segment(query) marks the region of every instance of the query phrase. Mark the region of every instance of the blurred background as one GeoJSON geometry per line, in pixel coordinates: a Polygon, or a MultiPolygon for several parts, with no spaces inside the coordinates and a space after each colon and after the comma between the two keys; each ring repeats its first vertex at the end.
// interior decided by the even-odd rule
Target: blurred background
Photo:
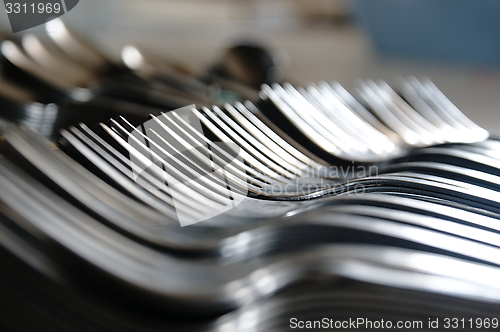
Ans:
{"type": "MultiPolygon", "coordinates": [[[[384,79],[391,83],[398,76],[427,76],[466,114],[475,122],[494,133],[500,133],[500,33],[500,1],[490,0],[242,0],[81,0],[79,5],[62,18],[68,27],[112,58],[119,59],[121,49],[128,43],[138,47],[150,61],[176,66],[195,74],[205,71],[221,59],[224,49],[242,40],[259,42],[270,48],[283,66],[285,79],[297,85],[303,85],[312,82],[336,80],[348,88],[356,78],[384,79]]],[[[0,11],[0,29],[9,34],[10,29],[5,11],[0,11]]],[[[37,27],[24,32],[45,36],[44,27],[37,27]]]]}

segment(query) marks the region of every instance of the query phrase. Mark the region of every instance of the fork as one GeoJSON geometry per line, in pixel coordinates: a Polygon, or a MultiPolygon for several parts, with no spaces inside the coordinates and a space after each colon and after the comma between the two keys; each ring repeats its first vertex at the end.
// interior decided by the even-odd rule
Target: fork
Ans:
{"type": "MultiPolygon", "coordinates": [[[[459,141],[466,143],[482,141],[488,138],[488,132],[474,124],[469,120],[440,93],[433,89],[428,94],[432,96],[426,101],[417,92],[406,89],[406,98],[420,104],[434,102],[433,107],[427,106],[425,117],[414,109],[383,81],[376,84],[372,81],[358,81],[356,91],[377,117],[377,119],[365,109],[344,89],[337,84],[321,83],[319,87],[311,86],[307,89],[296,89],[289,84],[285,84],[284,88],[275,83],[272,88],[264,85],[261,95],[265,102],[259,104],[261,110],[271,121],[289,124],[287,128],[288,134],[300,138],[300,142],[324,159],[331,160],[332,156],[344,159],[376,161],[381,159],[403,155],[409,148],[426,146],[448,142],[451,143],[459,141]],[[465,124],[459,127],[451,119],[451,112],[465,124]],[[399,136],[399,140],[394,140],[394,132],[399,136]]],[[[418,82],[415,78],[409,78],[413,82],[418,82]]]]}
{"type": "MultiPolygon", "coordinates": [[[[44,189],[34,181],[17,177],[22,174],[2,160],[0,170],[0,184],[9,191],[0,191],[1,200],[9,203],[19,214],[14,219],[25,218],[34,228],[42,229],[53,239],[73,252],[70,256],[61,256],[57,261],[62,264],[75,253],[83,255],[100,269],[126,280],[147,293],[153,292],[156,299],[153,303],[177,303],[175,311],[197,309],[197,313],[219,313],[243,303],[252,303],[255,298],[265,297],[304,274],[290,272],[298,268],[308,272],[310,266],[318,268],[340,259],[348,257],[375,264],[408,270],[409,266],[401,267],[401,256],[391,261],[390,257],[375,255],[375,248],[368,248],[369,255],[359,248],[354,252],[349,247],[336,252],[321,254],[317,251],[292,254],[289,259],[293,264],[289,267],[288,260],[278,255],[279,261],[267,260],[268,264],[256,270],[251,264],[246,266],[217,266],[217,270],[212,270],[206,264],[201,267],[147,247],[140,245],[104,226],[52,191],[44,189]],[[203,283],[195,283],[170,273],[165,281],[165,268],[186,272],[203,271],[210,274],[203,283]],[[252,296],[242,297],[241,292],[249,286],[257,286],[265,276],[276,278],[282,274],[290,276],[277,283],[271,283],[264,289],[258,288],[252,296]],[[37,214],[21,207],[27,204],[37,208],[37,214]],[[77,228],[79,236],[74,237],[77,228]],[[96,248],[103,250],[97,254],[96,248]]],[[[462,235],[459,224],[445,228],[447,232],[456,231],[455,237],[405,225],[405,223],[422,223],[423,219],[416,215],[412,217],[402,216],[403,223],[388,222],[367,211],[357,211],[358,217],[345,212],[346,206],[329,206],[337,216],[333,218],[331,212],[325,214],[318,210],[295,216],[283,224],[276,224],[283,230],[290,229],[287,236],[273,238],[274,246],[265,245],[271,237],[262,237],[263,233],[269,235],[273,225],[232,236],[215,243],[223,246],[220,251],[227,257],[236,257],[243,252],[267,252],[278,244],[284,247],[287,242],[297,249],[294,233],[301,238],[304,244],[308,242],[308,238],[304,233],[305,219],[311,230],[319,226],[318,232],[323,238],[329,234],[322,225],[327,226],[335,231],[329,236],[332,240],[339,238],[334,234],[345,234],[341,229],[361,230],[356,239],[364,232],[370,231],[372,241],[378,238],[387,245],[392,243],[385,236],[395,237],[399,247],[402,239],[418,244],[420,250],[443,253],[474,261],[479,260],[487,264],[499,265],[497,248],[456,237],[462,235]],[[364,212],[373,217],[361,217],[364,212]],[[425,249],[430,245],[435,249],[425,249]]],[[[362,201],[366,202],[372,199],[372,204],[389,203],[404,210],[414,208],[429,212],[438,213],[445,219],[464,220],[498,230],[496,220],[478,217],[456,209],[444,208],[438,204],[425,203],[410,199],[395,199],[385,195],[367,195],[362,201]]],[[[495,273],[496,269],[479,264],[461,263],[453,259],[436,257],[437,261],[459,264],[454,266],[454,270],[430,271],[427,264],[412,264],[411,269],[431,274],[467,280],[473,284],[491,287],[489,299],[498,300],[491,291],[496,288],[493,280],[476,275],[455,273],[471,266],[495,273]]],[[[479,241],[490,241],[496,246],[497,242],[492,232],[489,240],[488,233],[464,228],[462,232],[472,239],[476,237],[479,241]]],[[[392,285],[391,279],[378,279],[364,276],[366,281],[392,285]]],[[[437,219],[428,218],[428,226],[438,230],[440,226],[437,219]]],[[[360,274],[347,273],[334,269],[339,275],[361,278],[360,274]]],[[[456,296],[466,295],[450,289],[447,293],[456,296]]],[[[485,301],[487,292],[474,297],[485,301]]],[[[411,287],[410,283],[400,283],[399,287],[411,287]]],[[[210,238],[210,233],[203,233],[201,237],[210,238]]],[[[309,240],[317,244],[321,237],[309,240]]],[[[204,244],[198,238],[198,249],[204,244]]],[[[432,256],[420,255],[428,261],[432,256]]],[[[193,250],[192,244],[184,244],[193,250]]]]}

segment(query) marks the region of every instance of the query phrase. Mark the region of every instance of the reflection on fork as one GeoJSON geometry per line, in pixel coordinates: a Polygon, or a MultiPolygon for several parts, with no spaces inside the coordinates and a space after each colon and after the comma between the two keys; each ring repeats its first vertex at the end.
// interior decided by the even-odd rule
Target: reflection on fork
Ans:
{"type": "Polygon", "coordinates": [[[126,78],[135,80],[91,88],[83,84],[114,66],[103,56],[81,57],[88,53],[62,25],[58,34],[53,36],[69,62],[68,73],[53,71],[56,58],[40,40],[27,36],[20,45],[12,42],[1,44],[6,68],[39,81],[21,80],[23,88],[0,98],[1,115],[57,139],[54,143],[24,128],[0,122],[0,256],[8,258],[0,276],[4,304],[38,299],[37,313],[58,302],[57,313],[68,311],[83,326],[151,331],[166,330],[230,332],[286,330],[291,316],[304,320],[325,317],[344,319],[342,315],[370,311],[375,318],[452,315],[494,316],[500,302],[498,282],[500,259],[500,167],[499,142],[488,138],[488,133],[469,120],[427,79],[399,78],[393,88],[383,81],[357,81],[353,95],[335,82],[296,88],[290,84],[262,86],[261,99],[209,107],[199,100],[207,96],[203,85],[151,67],[132,45],[123,50],[126,78]],[[46,91],[53,100],[37,100],[39,91],[46,91]],[[167,112],[175,104],[186,105],[199,105],[167,112]],[[152,89],[158,81],[173,86],[152,89]],[[170,317],[180,314],[185,317],[171,322],[170,317]],[[105,289],[106,306],[99,302],[105,289]],[[91,289],[92,297],[81,295],[91,289]],[[151,92],[155,100],[143,97],[151,92]]]}

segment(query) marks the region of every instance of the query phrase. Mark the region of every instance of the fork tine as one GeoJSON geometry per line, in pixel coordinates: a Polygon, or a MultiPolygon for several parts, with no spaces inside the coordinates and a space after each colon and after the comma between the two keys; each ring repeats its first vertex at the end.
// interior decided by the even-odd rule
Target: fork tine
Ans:
{"type": "Polygon", "coordinates": [[[392,151],[395,146],[390,140],[390,138],[369,123],[344,103],[330,85],[324,82],[321,82],[318,87],[311,86],[312,91],[316,91],[317,95],[322,97],[344,117],[348,118],[352,124],[353,122],[355,128],[365,135],[377,141],[376,145],[386,146],[387,151],[392,151]]]}
{"type": "MultiPolygon", "coordinates": [[[[228,184],[227,183],[227,176],[238,185],[231,187],[231,190],[236,190],[237,193],[244,195],[246,195],[250,188],[255,192],[259,194],[260,190],[248,184],[235,176],[231,173],[225,172],[223,167],[219,165],[213,167],[213,174],[209,174],[209,176],[215,178],[218,182],[222,189],[227,189],[228,184]],[[238,190],[238,187],[244,190],[238,190]]],[[[150,129],[156,136],[166,144],[170,145],[165,139],[165,138],[160,135],[152,129],[150,129]]],[[[186,156],[186,159],[194,164],[191,158],[186,156]]]]}
{"type": "Polygon", "coordinates": [[[435,126],[429,121],[423,117],[417,112],[406,102],[383,80],[379,80],[376,84],[380,95],[385,94],[389,99],[415,123],[422,128],[434,136],[435,143],[442,143],[446,141],[443,137],[443,132],[439,128],[435,126]]]}
{"type": "MultiPolygon", "coordinates": [[[[419,135],[421,144],[428,145],[436,143],[440,143],[440,141],[436,141],[432,133],[427,130],[421,126],[408,114],[407,109],[402,109],[397,106],[394,101],[390,99],[387,95],[383,93],[382,89],[374,82],[370,80],[368,80],[364,83],[363,87],[369,94],[378,99],[385,109],[395,115],[399,120],[402,123],[408,128],[419,135]]],[[[411,115],[415,115],[412,112],[411,115]]]]}
{"type": "MultiPolygon", "coordinates": [[[[222,149],[216,144],[200,133],[183,119],[174,111],[167,114],[163,113],[161,114],[162,118],[170,122],[189,137],[197,144],[201,145],[206,144],[212,148],[210,152],[222,159],[230,159],[231,157],[227,152],[222,149]],[[184,128],[180,126],[184,126],[184,128]]],[[[258,172],[255,168],[248,166],[244,163],[234,159],[235,164],[239,169],[243,170],[257,180],[265,184],[275,183],[274,179],[262,173],[258,172]]]]}
{"type": "MultiPolygon", "coordinates": [[[[219,165],[223,165],[228,161],[221,158],[217,153],[213,153],[211,150],[212,145],[207,144],[207,146],[198,141],[195,141],[193,137],[177,124],[169,117],[167,116],[162,118],[165,119],[178,130],[174,131],[172,127],[167,127],[171,132],[173,139],[180,143],[185,149],[189,149],[190,146],[198,146],[206,155],[200,154],[196,148],[192,151],[197,157],[201,161],[208,164],[213,160],[219,165]],[[189,139],[192,143],[187,143],[189,139]]],[[[266,183],[249,176],[238,166],[233,166],[230,162],[224,167],[240,179],[246,180],[251,184],[261,188],[266,185],[266,183]]],[[[164,125],[160,118],[153,116],[153,119],[161,125],[164,125]]],[[[122,122],[128,123],[126,119],[122,118],[122,122]]],[[[130,123],[129,126],[133,127],[130,123]]],[[[240,165],[244,165],[242,162],[240,165]]]]}
{"type": "MultiPolygon", "coordinates": [[[[293,155],[284,149],[267,136],[265,134],[261,129],[257,127],[259,125],[250,121],[240,112],[236,108],[229,104],[225,104],[225,108],[232,118],[236,121],[256,139],[274,153],[278,155],[283,159],[297,168],[300,169],[307,174],[314,174],[314,169],[302,161],[298,159],[293,155]]],[[[239,106],[244,107],[241,103],[239,106]]]]}
{"type": "MultiPolygon", "coordinates": [[[[176,155],[170,154],[161,146],[157,143],[150,139],[144,134],[136,130],[130,133],[125,130],[122,126],[112,119],[113,127],[118,129],[126,133],[127,136],[143,150],[150,155],[152,159],[160,163],[161,167],[169,170],[170,174],[178,175],[172,180],[176,182],[176,180],[193,188],[204,195],[216,201],[225,206],[230,203],[226,201],[227,195],[227,187],[224,182],[224,187],[212,181],[211,173],[206,173],[202,170],[199,171],[190,167],[182,161],[176,155]],[[151,146],[148,146],[141,142],[140,139],[144,139],[151,146]],[[161,155],[165,156],[171,162],[167,162],[161,155]],[[135,133],[138,137],[134,136],[135,133]]],[[[167,182],[170,183],[177,183],[175,182],[167,182]]]]}
{"type": "MultiPolygon", "coordinates": [[[[387,144],[383,140],[382,133],[378,136],[374,135],[373,129],[367,125],[363,126],[363,122],[355,116],[351,117],[348,115],[355,115],[351,112],[343,112],[335,106],[314,86],[310,85],[307,89],[307,95],[304,91],[300,91],[310,102],[315,104],[317,108],[321,110],[323,114],[343,128],[344,128],[349,135],[354,137],[359,141],[366,145],[374,154],[384,154],[387,144]]],[[[395,146],[390,141],[389,145],[395,146]]]]}
{"type": "MultiPolygon", "coordinates": [[[[213,192],[204,186],[196,185],[191,183],[190,179],[173,166],[168,163],[162,164],[168,171],[164,170],[157,165],[149,158],[144,155],[127,142],[106,125],[101,123],[101,127],[136,159],[143,167],[149,171],[160,180],[166,180],[166,183],[174,184],[186,182],[184,186],[176,186],[185,196],[190,197],[194,200],[199,202],[203,202],[207,205],[213,202],[215,207],[225,207],[230,203],[223,200],[223,197],[213,192]]],[[[147,149],[147,151],[153,155],[158,162],[162,159],[153,152],[147,149]]],[[[135,142],[138,141],[135,137],[131,136],[135,142]]],[[[138,142],[140,148],[142,143],[138,142]]]]}
{"type": "Polygon", "coordinates": [[[409,127],[407,122],[403,122],[397,115],[401,115],[400,113],[396,115],[396,114],[390,111],[367,85],[367,84],[358,80],[356,90],[360,97],[370,106],[373,111],[388,127],[399,135],[408,145],[422,145],[421,136],[411,128],[409,127]]]}
{"type": "Polygon", "coordinates": [[[398,92],[402,94],[406,101],[412,106],[414,110],[418,112],[425,118],[432,123],[441,130],[449,142],[457,142],[461,141],[462,133],[440,117],[434,111],[418,94],[413,86],[404,78],[401,77],[397,79],[398,92]]]}
{"type": "MultiPolygon", "coordinates": [[[[184,205],[187,211],[196,211],[203,214],[209,207],[211,210],[211,206],[206,206],[202,204],[205,202],[196,202],[191,198],[179,192],[174,188],[166,186],[164,182],[158,180],[158,179],[147,172],[143,172],[141,175],[152,187],[158,189],[154,192],[168,202],[173,198],[171,192],[174,192],[176,199],[175,203],[176,209],[178,205],[182,210],[184,205]]],[[[129,174],[133,180],[134,178],[133,173],[130,173],[130,170],[125,167],[131,165],[133,171],[140,174],[142,168],[134,163],[128,158],[116,150],[100,137],[91,130],[84,124],[80,124],[80,127],[86,135],[100,147],[105,150],[104,156],[109,155],[111,161],[117,160],[121,163],[112,163],[119,165],[124,165],[126,170],[123,174],[129,174]]]]}
{"type": "Polygon", "coordinates": [[[273,142],[300,161],[306,164],[310,167],[319,170],[323,169],[327,163],[323,161],[323,164],[316,161],[307,156],[300,151],[289,143],[279,135],[277,134],[278,128],[276,128],[276,132],[274,131],[258,118],[255,114],[259,114],[260,112],[254,104],[248,101],[244,104],[240,103],[236,103],[236,110],[237,110],[246,117],[246,119],[256,126],[273,142]]]}
{"type": "Polygon", "coordinates": [[[425,85],[414,77],[410,77],[408,80],[419,96],[436,114],[453,127],[460,131],[461,131],[460,142],[473,142],[485,140],[489,137],[489,133],[485,130],[474,123],[469,119],[454,105],[434,86],[434,88],[428,84],[425,85]],[[467,131],[467,136],[462,134],[467,131]]]}
{"type": "Polygon", "coordinates": [[[381,122],[357,100],[341,85],[337,82],[333,82],[328,85],[331,89],[331,93],[335,95],[335,97],[342,101],[346,107],[347,107],[352,111],[359,116],[375,129],[382,133],[389,138],[392,142],[396,144],[401,141],[401,137],[396,133],[381,122]]]}
{"type": "MultiPolygon", "coordinates": [[[[240,152],[243,159],[248,162],[251,166],[255,167],[258,171],[277,181],[282,182],[289,182],[294,176],[290,173],[283,171],[288,174],[290,178],[286,178],[272,169],[271,169],[266,165],[263,164],[248,153],[247,153],[243,148],[240,152]]],[[[192,111],[204,125],[222,141],[231,143],[236,144],[227,136],[210,121],[197,110],[193,109],[192,111]]]]}
{"type": "Polygon", "coordinates": [[[420,81],[414,77],[407,78],[408,83],[412,86],[419,96],[436,114],[450,125],[455,128],[462,131],[469,129],[452,115],[441,105],[435,100],[430,92],[426,89],[425,89],[420,81]]]}
{"type": "MultiPolygon", "coordinates": [[[[157,121],[156,117],[151,115],[153,123],[148,122],[147,129],[150,133],[147,132],[144,134],[138,131],[136,133],[141,139],[145,140],[146,145],[151,149],[153,149],[156,153],[173,161],[179,166],[187,171],[191,168],[199,174],[203,174],[213,179],[224,187],[226,187],[225,181],[220,178],[219,171],[222,169],[219,167],[215,167],[214,163],[205,156],[204,156],[197,150],[201,147],[189,145],[177,148],[166,139],[164,138],[169,138],[171,142],[175,142],[175,138],[171,136],[172,131],[164,124],[157,121]],[[192,158],[189,157],[195,154],[201,157],[200,162],[194,162],[192,158]],[[162,135],[158,134],[159,130],[163,130],[162,135]],[[157,124],[160,126],[153,126],[153,124],[157,124]],[[151,139],[153,138],[158,138],[158,140],[151,139]],[[184,148],[186,150],[178,150],[184,148]]],[[[121,123],[122,121],[129,131],[133,133],[136,129],[122,117],[120,117],[121,123]]]]}
{"type": "Polygon", "coordinates": [[[423,78],[423,85],[434,97],[442,106],[465,126],[470,129],[473,130],[476,135],[478,140],[484,140],[489,137],[489,133],[485,130],[472,121],[451,102],[428,78],[423,78]]]}
{"type": "MultiPolygon", "coordinates": [[[[259,151],[253,147],[247,142],[231,128],[222,121],[219,117],[214,114],[214,112],[205,107],[202,109],[204,113],[213,123],[219,127],[219,132],[223,132],[225,136],[230,138],[234,142],[238,145],[256,160],[269,169],[275,172],[281,176],[290,179],[296,178],[296,174],[292,173],[264,155],[259,151]]],[[[223,137],[219,137],[219,139],[223,140],[223,137]]]]}
{"type": "Polygon", "coordinates": [[[340,137],[333,134],[320,124],[320,122],[313,117],[312,114],[318,114],[318,112],[314,110],[313,106],[306,102],[303,98],[297,99],[297,95],[293,95],[287,92],[284,88],[277,84],[273,84],[273,90],[290,108],[296,115],[300,117],[307,126],[307,130],[313,131],[325,141],[334,145],[344,153],[348,155],[350,154],[352,149],[349,143],[354,143],[343,130],[339,128],[329,121],[323,118],[322,120],[335,127],[340,133],[340,137]]]}
{"type": "Polygon", "coordinates": [[[337,121],[330,121],[334,119],[325,116],[323,112],[320,111],[321,108],[318,104],[316,100],[313,99],[307,91],[301,88],[298,90],[294,88],[290,83],[286,83],[284,89],[291,95],[305,105],[311,106],[310,110],[314,112],[311,115],[318,120],[316,121],[331,134],[338,137],[349,145],[349,147],[357,153],[366,153],[368,149],[367,145],[363,142],[364,139],[349,133],[349,129],[350,125],[347,126],[339,125],[337,121]]]}
{"type": "Polygon", "coordinates": [[[249,143],[259,152],[266,158],[272,161],[283,168],[292,173],[296,176],[300,176],[304,171],[289,163],[273,152],[260,142],[252,135],[246,130],[241,127],[228,116],[218,107],[214,105],[213,110],[230,128],[236,132],[249,143]]]}
{"type": "Polygon", "coordinates": [[[273,102],[286,118],[291,122],[309,139],[313,142],[321,149],[325,151],[330,154],[334,155],[339,156],[346,152],[338,147],[332,142],[326,139],[321,135],[309,126],[307,122],[299,116],[295,112],[270,86],[264,85],[262,88],[262,92],[266,98],[268,98],[273,101],[273,102]]]}
{"type": "Polygon", "coordinates": [[[67,131],[62,131],[61,135],[75,148],[110,177],[117,183],[139,200],[161,212],[173,219],[177,219],[177,210],[181,210],[183,213],[197,219],[203,215],[199,213],[197,206],[189,207],[178,201],[175,205],[171,196],[166,194],[157,187],[148,181],[143,181],[139,187],[134,180],[133,174],[130,170],[92,142],[76,128],[72,127],[67,131]],[[105,166],[96,160],[96,156],[100,157],[108,163],[104,165],[110,165],[113,167],[105,166]],[[143,188],[148,194],[142,192],[140,188],[143,188]]]}
{"type": "MultiPolygon", "coordinates": [[[[211,165],[215,164],[215,173],[221,173],[223,179],[226,175],[240,187],[245,190],[239,194],[246,194],[249,189],[255,193],[260,193],[262,187],[254,186],[251,180],[248,184],[246,180],[249,180],[248,176],[230,164],[224,165],[224,161],[222,160],[218,163],[214,163],[213,159],[209,159],[204,156],[196,149],[191,149],[195,158],[196,158],[207,165],[211,165]],[[234,172],[224,172],[224,170],[230,170],[234,172]]],[[[172,137],[178,142],[182,144],[184,143],[188,144],[181,137],[177,135],[166,126],[163,122],[159,121],[157,117],[152,116],[155,121],[159,124],[166,130],[168,130],[172,137]]],[[[165,144],[169,144],[166,140],[153,130],[153,131],[165,144]]],[[[187,156],[185,157],[192,161],[194,159],[187,156]]],[[[177,149],[177,153],[181,153],[177,149]]],[[[173,150],[176,148],[172,146],[173,150]]],[[[190,147],[187,144],[186,147],[190,147]]],[[[206,151],[210,151],[208,148],[206,151]]]]}

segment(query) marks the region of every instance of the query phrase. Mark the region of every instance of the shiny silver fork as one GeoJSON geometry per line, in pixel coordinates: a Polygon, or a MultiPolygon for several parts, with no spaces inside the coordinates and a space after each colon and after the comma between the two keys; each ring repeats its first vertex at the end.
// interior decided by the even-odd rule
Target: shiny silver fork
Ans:
{"type": "MultiPolygon", "coordinates": [[[[386,82],[380,81],[376,83],[369,81],[358,83],[359,89],[377,96],[385,108],[395,114],[400,114],[404,116],[405,126],[414,128],[424,133],[427,132],[427,137],[434,137],[436,143],[457,143],[455,142],[468,143],[475,142],[484,140],[488,138],[488,132],[478,126],[469,119],[461,112],[426,78],[422,82],[413,77],[411,77],[406,80],[402,78],[398,79],[397,86],[397,92],[390,87],[386,82]],[[429,132],[435,136],[428,135],[429,132]]],[[[378,106],[371,106],[374,109],[378,106]]]]}
{"type": "Polygon", "coordinates": [[[437,126],[449,131],[449,127],[453,128],[456,136],[455,141],[468,143],[472,142],[483,141],[489,137],[488,132],[476,124],[467,117],[427,78],[418,81],[414,76],[407,79],[399,78],[397,85],[397,89],[411,105],[415,110],[430,120],[433,119],[437,126]]]}
{"type": "Polygon", "coordinates": [[[337,157],[359,161],[371,161],[403,155],[412,147],[423,147],[443,143],[452,143],[461,142],[465,143],[482,141],[488,138],[488,132],[473,123],[450,102],[433,84],[426,81],[425,85],[414,79],[410,79],[414,86],[419,86],[419,93],[410,91],[408,82],[405,86],[404,99],[385,82],[361,81],[356,82],[356,90],[362,101],[371,108],[369,112],[365,107],[337,83],[327,84],[323,82],[316,86],[312,85],[305,89],[296,89],[288,83],[282,87],[276,84],[272,87],[264,86],[261,94],[264,99],[270,99],[281,114],[290,122],[309,140],[326,152],[337,157]],[[453,122],[449,119],[458,119],[453,122]],[[410,100],[409,104],[405,99],[410,100]]]}

